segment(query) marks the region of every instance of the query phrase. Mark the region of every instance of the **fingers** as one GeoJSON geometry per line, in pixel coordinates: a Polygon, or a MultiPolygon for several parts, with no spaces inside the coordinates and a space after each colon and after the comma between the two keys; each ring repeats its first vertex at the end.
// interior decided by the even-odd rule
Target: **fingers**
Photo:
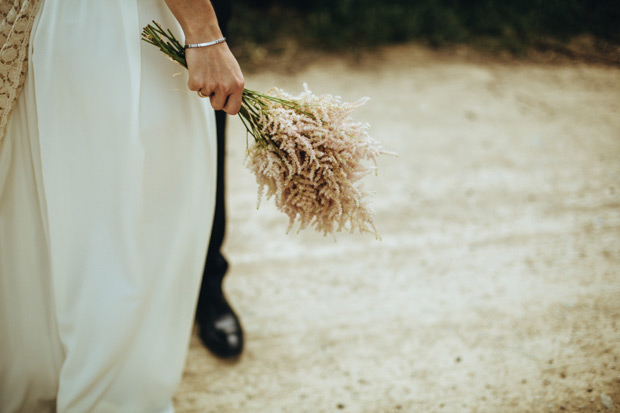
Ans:
{"type": "Polygon", "coordinates": [[[191,49],[186,52],[189,73],[188,88],[193,91],[199,92],[205,97],[209,97],[211,105],[215,110],[223,110],[232,115],[237,114],[240,109],[244,84],[243,75],[237,62],[225,43],[210,47],[191,49]]]}
{"type": "Polygon", "coordinates": [[[228,98],[228,94],[227,93],[219,92],[215,92],[210,95],[210,101],[211,105],[214,110],[222,110],[225,105],[228,98]]]}
{"type": "Polygon", "coordinates": [[[239,111],[241,106],[242,100],[242,93],[236,93],[238,94],[230,95],[228,98],[226,103],[223,108],[224,111],[230,115],[236,115],[239,111]]]}
{"type": "Polygon", "coordinates": [[[208,84],[205,74],[193,69],[193,67],[189,69],[188,89],[195,92],[201,91],[204,95],[209,96],[213,89],[213,87],[208,84]]]}
{"type": "Polygon", "coordinates": [[[198,96],[202,98],[209,98],[211,105],[214,110],[223,110],[227,113],[231,115],[236,115],[239,111],[241,106],[242,98],[242,92],[236,92],[231,94],[220,92],[215,92],[208,95],[204,92],[204,88],[197,91],[198,96]]]}
{"type": "Polygon", "coordinates": [[[223,110],[229,114],[234,115],[238,113],[241,106],[243,89],[244,85],[243,82],[234,82],[234,84],[227,88],[219,87],[221,88],[196,87],[198,95],[202,98],[209,98],[211,105],[214,110],[223,110]]]}

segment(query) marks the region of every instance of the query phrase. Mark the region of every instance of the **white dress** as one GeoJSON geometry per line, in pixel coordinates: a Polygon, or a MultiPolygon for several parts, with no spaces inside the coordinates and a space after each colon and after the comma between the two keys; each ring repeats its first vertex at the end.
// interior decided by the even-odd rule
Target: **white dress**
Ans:
{"type": "Polygon", "coordinates": [[[30,69],[25,88],[9,121],[6,138],[0,150],[0,412],[22,412],[161,412],[173,411],[171,400],[183,371],[214,209],[216,159],[215,120],[208,101],[187,90],[186,70],[166,59],[158,50],[140,40],[141,28],[154,19],[180,33],[178,25],[162,0],[44,0],[32,33],[30,69]]]}

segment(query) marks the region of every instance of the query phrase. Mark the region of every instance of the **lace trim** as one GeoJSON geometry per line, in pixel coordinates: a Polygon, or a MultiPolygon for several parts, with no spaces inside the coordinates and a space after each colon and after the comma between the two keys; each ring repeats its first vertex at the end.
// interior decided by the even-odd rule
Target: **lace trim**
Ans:
{"type": "Polygon", "coordinates": [[[41,0],[1,0],[0,5],[0,42],[1,46],[0,51],[0,145],[4,138],[9,115],[14,107],[25,82],[28,65],[28,53],[30,34],[41,0]]]}

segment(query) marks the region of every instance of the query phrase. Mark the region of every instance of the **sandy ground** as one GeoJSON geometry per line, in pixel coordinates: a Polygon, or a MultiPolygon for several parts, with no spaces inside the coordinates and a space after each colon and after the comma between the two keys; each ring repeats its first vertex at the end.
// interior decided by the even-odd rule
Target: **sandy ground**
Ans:
{"type": "Polygon", "coordinates": [[[367,95],[373,99],[354,116],[371,124],[374,137],[401,156],[381,159],[378,176],[367,178],[366,187],[375,191],[376,219],[382,242],[369,235],[339,234],[337,241],[311,232],[285,234],[288,220],[267,201],[256,211],[256,182],[244,165],[245,137],[237,119],[230,125],[228,152],[229,230],[225,251],[233,264],[225,286],[245,325],[247,348],[237,363],[219,361],[208,353],[194,336],[176,405],[179,412],[620,412],[620,69],[579,63],[546,65],[432,52],[417,45],[392,47],[352,63],[337,57],[321,57],[296,74],[283,74],[268,70],[246,75],[247,86],[262,91],[276,85],[296,94],[306,81],[315,92],[339,94],[349,101],[367,95]]]}

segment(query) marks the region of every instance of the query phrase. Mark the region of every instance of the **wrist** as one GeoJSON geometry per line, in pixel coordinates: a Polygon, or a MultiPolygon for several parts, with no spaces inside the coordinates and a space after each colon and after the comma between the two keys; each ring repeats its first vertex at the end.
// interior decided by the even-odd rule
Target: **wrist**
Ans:
{"type": "Polygon", "coordinates": [[[185,43],[198,43],[209,42],[223,37],[222,33],[220,29],[214,12],[211,9],[210,12],[205,13],[205,17],[199,19],[195,18],[188,19],[188,20],[180,23],[185,36],[185,43]]]}
{"type": "Polygon", "coordinates": [[[201,27],[197,29],[183,29],[185,37],[185,44],[196,44],[215,41],[224,37],[221,32],[218,26],[216,25],[213,27],[201,27]]]}

